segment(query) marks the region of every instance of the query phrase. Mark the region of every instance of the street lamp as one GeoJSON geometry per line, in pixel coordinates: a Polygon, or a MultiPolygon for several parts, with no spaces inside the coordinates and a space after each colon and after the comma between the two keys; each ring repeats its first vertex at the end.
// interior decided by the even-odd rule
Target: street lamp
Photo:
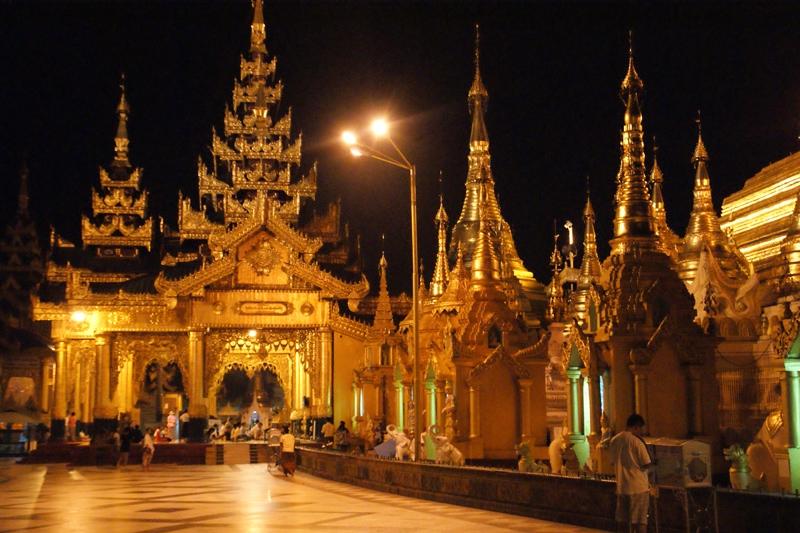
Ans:
{"type": "Polygon", "coordinates": [[[349,147],[351,155],[355,157],[368,157],[402,169],[408,171],[410,191],[411,229],[412,251],[412,326],[413,362],[414,430],[414,454],[416,462],[422,460],[420,441],[420,436],[423,428],[422,417],[422,383],[420,378],[419,335],[419,298],[418,294],[419,276],[419,267],[417,229],[416,169],[392,139],[389,133],[390,127],[386,119],[377,117],[370,125],[370,130],[375,138],[387,140],[395,152],[394,156],[385,154],[373,147],[362,144],[355,133],[351,131],[344,131],[341,137],[344,144],[349,147]]]}

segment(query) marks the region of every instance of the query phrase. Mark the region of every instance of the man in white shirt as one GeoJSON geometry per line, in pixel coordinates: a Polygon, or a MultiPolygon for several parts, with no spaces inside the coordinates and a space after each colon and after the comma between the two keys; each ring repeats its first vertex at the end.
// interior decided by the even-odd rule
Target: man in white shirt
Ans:
{"type": "Polygon", "coordinates": [[[285,476],[292,475],[293,477],[296,466],[295,459],[295,438],[289,431],[288,426],[283,428],[283,433],[280,438],[281,456],[281,464],[285,476]]]}
{"type": "Polygon", "coordinates": [[[625,431],[621,432],[612,438],[609,446],[612,463],[615,467],[617,494],[616,519],[619,531],[632,531],[646,533],[649,502],[649,483],[647,471],[653,465],[642,437],[644,433],[645,422],[642,416],[638,414],[632,414],[627,421],[625,431]]]}

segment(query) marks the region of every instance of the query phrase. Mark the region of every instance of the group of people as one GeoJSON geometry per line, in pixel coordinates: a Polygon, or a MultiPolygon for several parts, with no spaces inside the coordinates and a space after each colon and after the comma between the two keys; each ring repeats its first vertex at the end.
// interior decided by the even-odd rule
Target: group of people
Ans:
{"type": "Polygon", "coordinates": [[[155,451],[155,441],[153,430],[149,428],[143,433],[138,425],[125,425],[120,429],[115,429],[111,435],[110,442],[113,452],[116,456],[116,465],[118,469],[128,465],[131,445],[135,443],[141,443],[142,449],[142,469],[148,471],[155,451]]]}

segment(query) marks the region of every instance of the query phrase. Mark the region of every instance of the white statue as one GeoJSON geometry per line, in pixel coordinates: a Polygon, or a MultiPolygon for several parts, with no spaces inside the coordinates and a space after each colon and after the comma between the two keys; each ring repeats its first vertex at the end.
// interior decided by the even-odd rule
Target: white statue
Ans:
{"type": "Polygon", "coordinates": [[[414,452],[412,442],[403,431],[398,430],[395,425],[392,424],[386,427],[387,437],[395,441],[395,458],[398,460],[403,460],[407,457],[414,461],[414,452]]]}
{"type": "Polygon", "coordinates": [[[446,436],[439,435],[435,437],[434,441],[436,446],[436,457],[435,462],[438,464],[442,464],[459,466],[463,466],[465,462],[463,454],[452,444],[446,436]]]}

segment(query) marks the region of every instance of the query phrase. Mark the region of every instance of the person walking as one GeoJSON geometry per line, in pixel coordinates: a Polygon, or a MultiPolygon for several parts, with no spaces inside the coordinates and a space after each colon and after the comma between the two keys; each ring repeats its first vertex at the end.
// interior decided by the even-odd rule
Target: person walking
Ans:
{"type": "Polygon", "coordinates": [[[151,428],[148,428],[145,433],[142,446],[142,469],[145,471],[149,471],[152,460],[154,455],[155,449],[153,436],[151,428]]]}
{"type": "Polygon", "coordinates": [[[295,438],[289,431],[288,426],[284,426],[283,433],[280,438],[281,460],[281,464],[285,476],[291,475],[293,476],[296,468],[295,455],[295,438]]]}
{"type": "Polygon", "coordinates": [[[649,487],[648,471],[653,465],[643,439],[645,422],[642,416],[638,414],[631,414],[626,423],[626,430],[621,432],[612,438],[609,445],[611,460],[615,468],[617,501],[615,516],[619,532],[627,532],[646,533],[649,502],[649,487]]]}
{"type": "Polygon", "coordinates": [[[117,468],[121,468],[128,465],[129,455],[131,444],[133,437],[131,426],[126,426],[120,433],[120,450],[117,462],[117,468]]]}

